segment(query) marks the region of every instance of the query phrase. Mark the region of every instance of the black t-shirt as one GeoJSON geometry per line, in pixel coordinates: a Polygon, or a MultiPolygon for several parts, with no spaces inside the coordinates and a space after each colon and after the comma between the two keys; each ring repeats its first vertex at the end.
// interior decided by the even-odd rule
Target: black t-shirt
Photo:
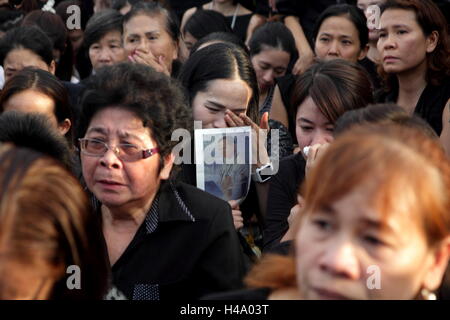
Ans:
{"type": "Polygon", "coordinates": [[[303,181],[305,176],[305,170],[306,162],[300,153],[288,157],[281,161],[278,173],[271,178],[270,182],[267,209],[267,213],[263,235],[264,250],[270,249],[279,243],[281,239],[287,231],[289,227],[287,219],[290,213],[291,208],[297,204],[297,195],[299,187],[303,181]]]}
{"type": "MultiPolygon", "coordinates": [[[[345,3],[348,1],[342,0],[277,0],[276,3],[277,12],[272,12],[272,14],[291,15],[299,17],[302,28],[311,45],[312,43],[313,30],[317,19],[322,12],[328,7],[340,3],[345,3]]],[[[270,9],[267,3],[267,0],[257,0],[256,13],[267,16],[269,15],[270,9]]]]}
{"type": "MultiPolygon", "coordinates": [[[[435,86],[429,83],[422,93],[414,110],[414,113],[426,120],[438,135],[440,135],[442,130],[442,115],[446,104],[450,97],[450,77],[446,77],[440,86],[435,86]]],[[[398,88],[382,95],[378,98],[378,102],[391,102],[396,103],[398,95],[398,88]]]]}
{"type": "Polygon", "coordinates": [[[194,187],[181,183],[166,182],[161,187],[148,214],[131,242],[112,268],[114,285],[130,299],[141,300],[196,299],[209,293],[238,289],[242,287],[241,281],[245,273],[243,257],[232,220],[231,209],[225,202],[194,187]]]}
{"type": "Polygon", "coordinates": [[[288,74],[282,77],[276,78],[276,83],[280,92],[281,98],[286,110],[288,117],[289,132],[293,140],[293,143],[296,144],[297,142],[295,128],[296,127],[295,120],[295,113],[291,105],[291,98],[294,84],[296,80],[296,76],[292,74],[288,74]]]}
{"type": "MultiPolygon", "coordinates": [[[[246,40],[247,33],[247,29],[251,18],[253,14],[251,13],[249,14],[241,15],[237,15],[225,16],[225,18],[229,26],[232,31],[232,33],[239,37],[242,41],[246,40]]],[[[198,10],[203,10],[203,5],[200,5],[196,6],[197,11],[198,10]]],[[[207,10],[212,10],[208,8],[207,10]]]]}
{"type": "Polygon", "coordinates": [[[377,64],[376,64],[372,61],[366,57],[365,58],[357,62],[366,70],[371,81],[372,85],[373,92],[377,91],[378,90],[382,87],[382,81],[377,71],[377,64]]]}
{"type": "Polygon", "coordinates": [[[225,17],[231,29],[233,26],[232,30],[235,35],[239,37],[242,41],[246,41],[247,30],[252,14],[246,14],[244,15],[236,16],[234,25],[232,24],[233,22],[234,17],[232,16],[227,16],[225,17]]]}

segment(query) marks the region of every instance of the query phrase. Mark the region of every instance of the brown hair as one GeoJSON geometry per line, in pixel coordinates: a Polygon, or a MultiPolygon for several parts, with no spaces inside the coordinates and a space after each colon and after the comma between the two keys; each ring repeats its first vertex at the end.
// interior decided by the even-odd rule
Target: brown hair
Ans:
{"type": "MultiPolygon", "coordinates": [[[[437,5],[432,0],[389,0],[381,7],[382,15],[386,10],[399,9],[414,11],[417,22],[421,28],[425,36],[429,36],[433,31],[437,31],[439,35],[438,43],[434,51],[427,54],[427,63],[426,82],[435,85],[439,85],[445,77],[450,75],[450,38],[448,34],[448,29],[447,22],[445,17],[437,5]]],[[[381,63],[378,67],[378,72],[386,83],[388,91],[394,88],[398,85],[394,75],[387,74],[383,69],[381,63]]]]}
{"type": "Polygon", "coordinates": [[[35,25],[39,27],[49,37],[53,44],[53,48],[58,50],[62,53],[64,52],[66,43],[67,36],[67,32],[66,27],[60,16],[54,13],[47,11],[35,10],[30,12],[26,15],[22,21],[21,25],[26,26],[31,26],[35,25]]]}
{"type": "Polygon", "coordinates": [[[349,129],[355,125],[361,125],[365,123],[391,124],[395,123],[404,126],[414,127],[421,130],[432,139],[440,139],[436,133],[428,123],[420,117],[416,115],[409,115],[404,108],[392,103],[384,103],[382,104],[371,104],[364,108],[345,112],[336,122],[333,132],[334,136],[336,137],[349,129]]]}
{"type": "MultiPolygon", "coordinates": [[[[0,93],[0,113],[4,112],[4,104],[14,95],[27,90],[33,90],[45,95],[51,99],[54,103],[54,108],[53,112],[56,118],[58,123],[62,123],[65,119],[69,119],[73,127],[74,123],[74,119],[69,101],[69,96],[66,88],[59,79],[49,72],[33,67],[26,67],[18,72],[5,83],[3,89],[0,93]]],[[[69,143],[71,143],[72,137],[72,127],[65,135],[69,143]]]]}
{"type": "Polygon", "coordinates": [[[254,266],[251,271],[244,280],[244,283],[251,288],[269,288],[273,290],[296,287],[296,278],[295,261],[292,254],[287,256],[285,256],[274,254],[267,254],[256,264],[254,266]]]}
{"type": "Polygon", "coordinates": [[[373,205],[384,215],[394,211],[402,210],[419,220],[422,225],[428,243],[431,247],[450,233],[450,216],[448,212],[450,205],[450,163],[438,141],[429,137],[419,129],[396,125],[365,125],[354,128],[338,137],[312,170],[304,186],[303,192],[305,203],[302,215],[314,212],[330,205],[359,186],[369,181],[374,184],[373,205]]]}
{"type": "Polygon", "coordinates": [[[292,90],[291,105],[292,108],[291,113],[295,118],[299,107],[307,97],[311,97],[321,112],[333,125],[339,117],[345,112],[353,109],[362,108],[373,101],[371,83],[366,72],[362,67],[355,63],[340,59],[334,59],[329,61],[322,61],[317,63],[310,67],[307,71],[297,78],[292,90]]]}
{"type": "Polygon", "coordinates": [[[88,199],[76,179],[54,160],[41,154],[25,148],[17,148],[3,145],[0,150],[0,299],[9,299],[23,295],[20,284],[24,282],[24,275],[32,273],[35,277],[52,280],[52,292],[48,298],[57,299],[101,299],[105,295],[108,284],[109,266],[98,220],[90,210],[88,199]],[[66,271],[70,265],[77,265],[81,271],[81,289],[69,290],[66,283],[66,271]]]}
{"type": "MultiPolygon", "coordinates": [[[[450,234],[450,217],[447,212],[450,207],[450,163],[438,141],[430,137],[420,129],[391,124],[385,125],[371,125],[366,123],[362,126],[357,126],[345,132],[332,143],[327,151],[312,170],[311,174],[302,186],[305,206],[302,210],[300,218],[296,220],[292,228],[298,230],[301,224],[302,217],[336,201],[368,180],[374,181],[378,185],[374,198],[384,216],[401,201],[407,204],[407,210],[416,213],[423,226],[428,243],[431,246],[450,234]]],[[[294,255],[292,250],[288,256],[267,254],[252,269],[245,279],[245,283],[248,287],[278,289],[297,287],[294,255]]]]}

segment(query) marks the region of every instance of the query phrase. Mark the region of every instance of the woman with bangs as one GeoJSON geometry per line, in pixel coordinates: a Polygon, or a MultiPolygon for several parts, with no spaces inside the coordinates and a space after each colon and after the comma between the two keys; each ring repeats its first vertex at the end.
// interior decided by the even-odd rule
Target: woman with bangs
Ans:
{"type": "Polygon", "coordinates": [[[312,170],[301,190],[304,197],[304,205],[294,207],[298,215],[294,222],[295,250],[286,256],[271,254],[265,256],[252,270],[245,279],[248,289],[207,297],[213,299],[248,299],[285,300],[304,299],[309,300],[380,299],[384,300],[397,299],[405,300],[447,298],[443,293],[448,279],[444,275],[448,265],[450,249],[450,219],[447,214],[450,203],[450,164],[437,140],[433,139],[419,128],[415,128],[393,124],[367,125],[357,126],[339,136],[312,170]]]}
{"type": "Polygon", "coordinates": [[[41,69],[33,67],[26,67],[18,72],[6,82],[4,87],[0,94],[0,114],[6,111],[16,111],[26,113],[36,113],[43,114],[49,119],[52,126],[59,133],[66,138],[70,145],[72,145],[72,128],[74,116],[70,105],[67,91],[63,84],[51,73],[41,69]]]}
{"type": "Polygon", "coordinates": [[[33,67],[42,69],[55,75],[56,65],[53,55],[53,46],[49,37],[37,26],[20,26],[10,30],[0,39],[0,63],[3,67],[4,71],[5,82],[9,80],[16,73],[26,67],[33,67]]]}
{"type": "Polygon", "coordinates": [[[371,103],[373,99],[370,80],[362,67],[354,63],[339,59],[332,60],[315,64],[297,79],[293,86],[292,109],[291,113],[294,117],[296,136],[300,149],[309,148],[308,156],[305,152],[300,152],[284,159],[280,163],[280,168],[277,174],[272,177],[269,188],[266,223],[264,231],[264,251],[276,247],[284,240],[285,234],[289,228],[288,219],[291,208],[297,203],[297,191],[299,186],[305,178],[305,171],[310,168],[329,143],[333,141],[333,135],[334,125],[338,118],[347,111],[364,107],[371,103]]]}
{"type": "MultiPolygon", "coordinates": [[[[327,61],[337,59],[341,59],[355,63],[360,63],[370,74],[372,83],[376,82],[375,77],[371,74],[376,73],[375,68],[367,63],[366,55],[368,50],[369,32],[367,25],[367,20],[363,11],[354,5],[342,4],[338,4],[330,6],[322,12],[315,23],[313,32],[314,52],[316,60],[323,61],[327,61]]],[[[296,89],[293,88],[296,76],[291,75],[287,75],[277,79],[273,97],[270,118],[280,122],[289,129],[295,144],[295,128],[294,117],[291,111],[291,98],[296,89]]]]}
{"type": "Polygon", "coordinates": [[[387,125],[355,128],[339,137],[311,172],[304,189],[305,206],[300,216],[296,240],[297,284],[303,299],[434,299],[448,264],[450,241],[450,220],[447,213],[450,203],[450,164],[438,142],[416,129],[387,125]]]}
{"type": "Polygon", "coordinates": [[[433,128],[440,137],[448,155],[450,155],[450,50],[450,42],[446,20],[439,8],[430,0],[389,0],[381,9],[379,38],[377,46],[381,56],[381,67],[380,72],[386,83],[386,92],[377,99],[384,102],[393,102],[401,106],[410,114],[414,113],[425,119],[433,128]]]}

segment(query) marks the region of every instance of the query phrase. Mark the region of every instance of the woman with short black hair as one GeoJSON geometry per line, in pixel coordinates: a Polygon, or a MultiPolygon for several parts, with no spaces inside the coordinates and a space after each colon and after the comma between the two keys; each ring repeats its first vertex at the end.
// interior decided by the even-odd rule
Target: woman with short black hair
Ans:
{"type": "Polygon", "coordinates": [[[394,102],[402,107],[410,114],[416,113],[426,120],[441,137],[442,142],[450,155],[450,38],[448,34],[448,25],[440,9],[430,0],[388,0],[381,11],[378,47],[382,60],[379,70],[386,84],[385,92],[378,100],[385,102],[394,102]]]}
{"type": "Polygon", "coordinates": [[[115,10],[109,9],[105,9],[95,14],[89,19],[84,32],[83,46],[87,51],[94,71],[103,66],[115,64],[126,60],[126,56],[122,40],[123,20],[123,16],[115,10]]]}
{"type": "Polygon", "coordinates": [[[231,210],[227,203],[192,186],[174,181],[170,178],[175,157],[171,151],[177,142],[170,139],[175,129],[189,127],[191,116],[185,104],[181,90],[171,78],[142,64],[121,63],[113,66],[101,68],[91,77],[81,103],[82,111],[76,137],[79,144],[83,176],[88,189],[92,192],[97,214],[102,220],[102,231],[105,239],[113,275],[113,282],[129,299],[140,300],[195,299],[207,293],[239,287],[244,272],[238,239],[233,227],[231,210]]]}
{"type": "Polygon", "coordinates": [[[5,72],[5,82],[24,67],[31,66],[39,68],[54,74],[56,66],[53,54],[53,46],[51,41],[45,33],[41,29],[36,26],[20,26],[8,31],[0,41],[0,63],[3,67],[5,72]]]}

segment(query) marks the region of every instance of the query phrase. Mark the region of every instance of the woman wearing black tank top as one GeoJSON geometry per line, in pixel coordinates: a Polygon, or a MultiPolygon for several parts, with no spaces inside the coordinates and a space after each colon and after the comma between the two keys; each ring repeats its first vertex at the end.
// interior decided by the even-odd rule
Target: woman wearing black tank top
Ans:
{"type": "Polygon", "coordinates": [[[187,10],[184,14],[182,19],[181,28],[182,30],[190,17],[194,13],[198,10],[213,10],[218,12],[224,15],[229,23],[232,31],[244,41],[246,38],[248,25],[253,14],[252,12],[243,6],[236,0],[213,0],[201,6],[194,7],[187,10]]]}
{"type": "Polygon", "coordinates": [[[381,8],[380,29],[378,47],[381,57],[381,64],[380,72],[386,82],[387,86],[384,96],[380,96],[380,100],[395,102],[411,114],[416,113],[427,121],[441,138],[444,144],[448,147],[450,136],[448,103],[450,98],[450,44],[445,17],[436,5],[430,0],[390,0],[381,8]]]}

